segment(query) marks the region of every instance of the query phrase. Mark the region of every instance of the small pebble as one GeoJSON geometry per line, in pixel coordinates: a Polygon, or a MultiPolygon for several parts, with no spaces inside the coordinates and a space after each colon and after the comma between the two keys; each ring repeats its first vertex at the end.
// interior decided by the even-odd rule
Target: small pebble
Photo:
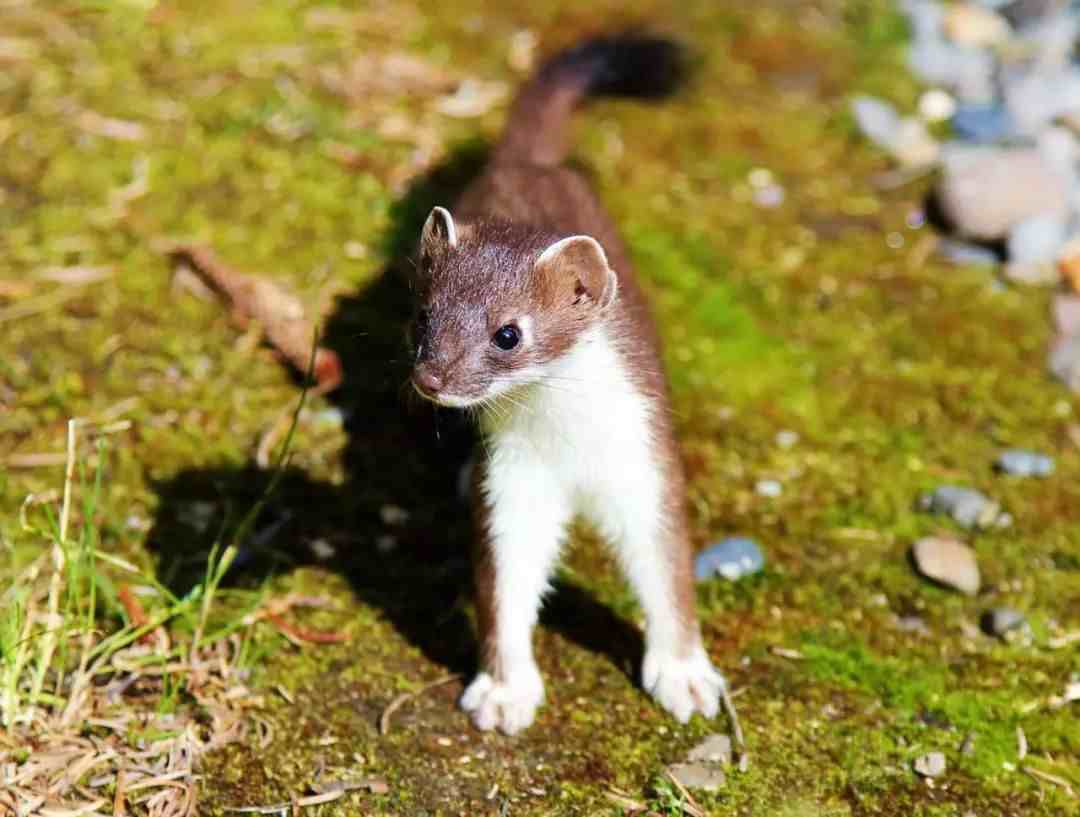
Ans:
{"type": "Polygon", "coordinates": [[[951,124],[954,134],[961,139],[971,142],[983,144],[995,143],[1014,135],[1016,129],[1008,110],[998,105],[990,104],[965,104],[957,107],[951,119],[951,124]]]}
{"type": "Polygon", "coordinates": [[[913,766],[915,772],[921,776],[930,778],[937,777],[944,773],[946,769],[946,760],[944,754],[940,752],[932,752],[915,759],[913,766]]]}
{"type": "Polygon", "coordinates": [[[1052,306],[1054,321],[1057,331],[1065,335],[1080,334],[1080,295],[1056,295],[1052,306]]]}
{"type": "Polygon", "coordinates": [[[793,447],[799,442],[800,438],[798,433],[792,430],[780,430],[775,436],[775,442],[777,446],[785,450],[793,447]]]}
{"type": "Polygon", "coordinates": [[[1066,184],[1035,148],[1002,148],[950,145],[943,153],[943,173],[937,188],[937,197],[944,217],[961,236],[982,240],[1003,239],[1014,225],[1033,216],[1065,217],[1068,212],[1068,192],[1066,184]]]}
{"type": "Polygon", "coordinates": [[[777,184],[771,184],[763,187],[754,189],[752,195],[752,201],[757,206],[766,209],[773,209],[782,205],[786,197],[786,193],[784,188],[777,184]]]}
{"type": "Polygon", "coordinates": [[[769,480],[759,480],[755,485],[755,490],[759,495],[773,498],[778,497],[783,493],[783,485],[777,480],[767,479],[769,480]]]}
{"type": "Polygon", "coordinates": [[[713,765],[701,763],[677,763],[668,767],[668,772],[685,787],[705,791],[718,791],[724,784],[726,779],[723,771],[713,765]]]}
{"type": "Polygon", "coordinates": [[[1046,477],[1053,473],[1055,466],[1054,460],[1049,456],[1030,451],[1019,449],[1011,449],[1002,452],[995,461],[995,468],[999,471],[1010,475],[1024,477],[1046,477]]]}
{"type": "Polygon", "coordinates": [[[851,108],[857,124],[864,135],[880,148],[886,151],[904,165],[913,166],[931,164],[937,160],[940,146],[930,135],[922,121],[911,117],[900,117],[890,104],[874,97],[859,95],[852,100],[851,108]]]}
{"type": "Polygon", "coordinates": [[[730,764],[732,760],[732,740],[727,734],[714,734],[707,737],[699,744],[691,750],[687,756],[687,760],[691,762],[703,762],[718,763],[724,765],[730,764]]]}
{"type": "Polygon", "coordinates": [[[1004,100],[1018,132],[1034,136],[1056,119],[1080,108],[1080,69],[1060,69],[1048,71],[1013,72],[1006,75],[1003,88],[1004,100]]]}
{"type": "Polygon", "coordinates": [[[383,523],[388,526],[400,526],[406,523],[410,517],[409,512],[398,506],[390,504],[385,504],[380,509],[380,517],[383,523]]]}
{"type": "Polygon", "coordinates": [[[995,91],[995,61],[992,55],[980,50],[962,47],[937,37],[917,39],[909,49],[908,64],[912,71],[926,83],[946,87],[953,91],[962,101],[985,102],[993,98],[995,91]]]}
{"type": "Polygon", "coordinates": [[[920,634],[928,632],[924,619],[918,616],[903,616],[896,619],[896,625],[899,630],[903,632],[920,633],[920,634]]]}
{"type": "Polygon", "coordinates": [[[1000,263],[1001,259],[995,251],[983,245],[954,239],[943,238],[938,241],[936,249],[938,254],[952,263],[960,265],[985,266],[996,266],[1000,263]]]}
{"type": "Polygon", "coordinates": [[[319,561],[328,561],[336,555],[336,549],[329,541],[323,538],[317,538],[309,542],[309,547],[315,559],[319,561]]]}
{"type": "Polygon", "coordinates": [[[1004,265],[1003,270],[1005,278],[1014,283],[1026,286],[1048,287],[1056,284],[1059,279],[1059,275],[1055,269],[1053,264],[1045,262],[1025,262],[1009,261],[1004,265]]]}
{"type": "Polygon", "coordinates": [[[962,542],[954,539],[942,537],[926,537],[915,542],[912,548],[912,557],[919,572],[925,577],[969,595],[974,595],[978,592],[981,582],[980,572],[974,551],[962,542]]]}
{"type": "Polygon", "coordinates": [[[764,570],[765,557],[757,543],[751,539],[743,537],[729,537],[699,553],[695,560],[695,576],[698,581],[704,581],[718,575],[733,581],[764,570]]]}
{"type": "Polygon", "coordinates": [[[1080,393],[1080,334],[1063,336],[1053,343],[1048,358],[1048,363],[1051,373],[1068,388],[1074,392],[1080,393]]]}
{"type": "Polygon", "coordinates": [[[943,485],[919,498],[919,507],[927,512],[947,515],[964,528],[977,528],[1004,527],[1006,521],[999,505],[980,492],[972,489],[951,485],[943,485]]]}
{"type": "Polygon", "coordinates": [[[920,116],[928,122],[939,122],[948,120],[955,114],[957,107],[955,99],[946,91],[939,89],[932,89],[923,93],[919,98],[918,105],[920,116]]]}
{"type": "Polygon", "coordinates": [[[1007,257],[1010,263],[1030,265],[1043,265],[1048,268],[1052,283],[1059,281],[1059,274],[1054,266],[1059,253],[1066,241],[1067,227],[1064,218],[1050,215],[1036,215],[1019,221],[1010,228],[1007,238],[1007,257]]]}
{"type": "Polygon", "coordinates": [[[343,428],[346,418],[344,413],[340,408],[334,407],[329,407],[314,413],[312,417],[313,424],[320,427],[329,428],[343,428]]]}
{"type": "Polygon", "coordinates": [[[1025,616],[1017,610],[1005,607],[993,608],[985,611],[980,620],[981,627],[987,635],[1003,638],[1010,632],[1025,626],[1027,622],[1025,616]]]}
{"type": "Polygon", "coordinates": [[[942,30],[948,38],[959,45],[974,48],[986,48],[998,45],[1006,41],[1011,35],[1011,28],[1006,19],[992,10],[978,4],[969,2],[951,3],[945,12],[942,22],[942,30]]]}

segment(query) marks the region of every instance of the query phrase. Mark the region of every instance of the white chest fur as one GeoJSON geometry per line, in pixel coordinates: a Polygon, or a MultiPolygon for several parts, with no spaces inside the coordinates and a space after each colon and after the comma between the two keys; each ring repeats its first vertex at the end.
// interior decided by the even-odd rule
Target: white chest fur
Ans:
{"type": "MultiPolygon", "coordinates": [[[[552,502],[583,514],[606,529],[616,522],[614,513],[604,513],[604,506],[616,495],[620,506],[638,507],[643,515],[655,516],[662,491],[660,471],[650,431],[651,402],[637,389],[605,330],[600,327],[583,336],[567,355],[547,367],[542,381],[517,390],[484,418],[483,426],[489,449],[489,490],[499,486],[491,484],[490,478],[543,486],[552,502]]],[[[620,536],[622,530],[605,530],[612,537],[620,536]]],[[[534,501],[543,502],[546,496],[534,494],[534,501]]],[[[639,520],[651,528],[655,521],[639,520]]]]}

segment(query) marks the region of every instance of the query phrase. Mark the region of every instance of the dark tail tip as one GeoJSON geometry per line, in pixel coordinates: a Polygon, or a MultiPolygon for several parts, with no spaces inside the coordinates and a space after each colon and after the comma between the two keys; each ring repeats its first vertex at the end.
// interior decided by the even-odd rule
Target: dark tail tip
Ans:
{"type": "Polygon", "coordinates": [[[678,42],[660,37],[630,33],[591,39],[557,56],[546,66],[545,72],[559,73],[568,72],[586,79],[586,93],[593,95],[627,96],[658,99],[671,95],[683,82],[687,73],[686,50],[678,42]]]}

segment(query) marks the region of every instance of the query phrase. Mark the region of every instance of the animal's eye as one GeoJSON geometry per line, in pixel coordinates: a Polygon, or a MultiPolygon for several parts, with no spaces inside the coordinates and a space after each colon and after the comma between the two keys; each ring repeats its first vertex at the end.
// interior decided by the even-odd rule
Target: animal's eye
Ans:
{"type": "Polygon", "coordinates": [[[499,328],[493,335],[492,342],[501,350],[508,351],[516,347],[520,341],[520,332],[518,328],[510,323],[499,328]]]}

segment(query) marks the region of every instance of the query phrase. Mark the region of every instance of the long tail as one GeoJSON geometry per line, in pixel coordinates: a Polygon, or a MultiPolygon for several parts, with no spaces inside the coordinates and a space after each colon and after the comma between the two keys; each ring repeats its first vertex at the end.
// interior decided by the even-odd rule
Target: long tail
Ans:
{"type": "Polygon", "coordinates": [[[512,107],[507,127],[494,155],[495,162],[524,163],[554,167],[564,160],[568,151],[568,120],[580,102],[588,96],[622,96],[659,99],[674,92],[684,76],[685,61],[682,46],[670,40],[635,34],[628,34],[591,39],[558,54],[545,63],[520,93],[512,107]]]}

